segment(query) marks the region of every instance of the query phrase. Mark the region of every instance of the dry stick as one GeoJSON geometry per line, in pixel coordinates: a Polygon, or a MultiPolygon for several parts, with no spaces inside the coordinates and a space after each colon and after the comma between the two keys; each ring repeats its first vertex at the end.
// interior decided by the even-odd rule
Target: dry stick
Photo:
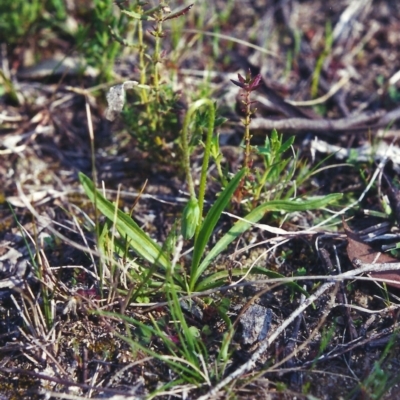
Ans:
{"type": "MultiPolygon", "coordinates": [[[[208,296],[215,293],[232,289],[259,284],[270,284],[278,282],[282,284],[295,281],[310,280],[328,280],[334,282],[342,280],[349,280],[354,279],[379,282],[392,283],[398,283],[398,281],[382,278],[361,277],[357,276],[365,273],[387,271],[391,271],[400,270],[400,263],[367,264],[362,264],[361,261],[354,259],[353,263],[361,264],[363,266],[338,275],[330,276],[323,275],[303,276],[296,276],[284,278],[276,278],[254,281],[248,281],[237,284],[229,285],[207,290],[202,292],[195,292],[189,295],[179,297],[179,300],[191,299],[195,297],[201,297],[208,296]]],[[[139,313],[149,312],[160,307],[167,306],[169,302],[160,302],[156,303],[131,303],[130,307],[147,307],[146,309],[141,311],[135,311],[139,313]]],[[[350,306],[354,308],[356,306],[350,306]]]]}
{"type": "Polygon", "coordinates": [[[381,117],[371,128],[375,128],[384,127],[391,124],[395,121],[399,119],[400,119],[400,108],[396,108],[389,112],[388,112],[381,117]]]}
{"type": "MultiPolygon", "coordinates": [[[[337,296],[337,302],[343,304],[342,308],[344,312],[345,319],[348,329],[348,333],[350,340],[354,340],[358,335],[356,328],[355,328],[351,314],[351,311],[349,307],[346,307],[348,304],[345,287],[343,280],[340,284],[340,290],[337,296]]],[[[333,247],[335,253],[336,263],[339,273],[342,273],[341,265],[335,244],[333,247]]]]}
{"type": "MultiPolygon", "coordinates": [[[[326,361],[338,357],[355,349],[365,345],[374,341],[381,340],[387,336],[395,332],[399,328],[399,324],[397,323],[389,328],[382,329],[382,331],[372,335],[365,338],[360,337],[347,344],[343,346],[339,349],[333,349],[330,353],[321,355],[317,360],[313,360],[307,361],[300,367],[306,368],[313,364],[316,361],[322,361],[320,360],[326,361]]],[[[285,372],[280,370],[279,372],[285,372]]]]}
{"type": "Polygon", "coordinates": [[[400,270],[400,263],[365,264],[364,264],[359,260],[353,260],[354,265],[361,265],[359,268],[342,273],[342,274],[330,277],[331,281],[325,283],[313,294],[308,298],[281,324],[273,334],[260,344],[259,348],[246,363],[234,371],[212,389],[205,395],[198,398],[197,400],[206,400],[217,394],[219,390],[230,383],[235,379],[254,368],[257,361],[267,349],[270,345],[295,319],[299,315],[310,305],[329,289],[336,284],[338,280],[353,278],[358,275],[366,272],[370,272],[382,270],[400,270]]]}
{"type": "Polygon", "coordinates": [[[333,120],[327,119],[315,120],[304,118],[287,118],[279,120],[274,120],[262,118],[253,118],[251,126],[251,130],[262,129],[271,130],[275,129],[279,131],[316,131],[320,134],[325,136],[327,132],[337,131],[356,130],[375,128],[379,126],[385,126],[393,120],[400,118],[400,108],[387,113],[384,111],[369,112],[353,116],[333,120]],[[371,124],[370,126],[366,124],[371,124]]]}
{"type": "Polygon", "coordinates": [[[315,120],[304,118],[289,118],[278,120],[274,120],[262,118],[255,118],[252,120],[251,129],[263,129],[270,130],[275,129],[279,131],[311,131],[318,132],[319,135],[324,136],[333,131],[357,131],[382,128],[389,125],[400,118],[400,107],[389,112],[381,111],[363,113],[358,115],[334,120],[326,119],[315,120]]]}
{"type": "Polygon", "coordinates": [[[249,360],[240,367],[234,371],[219,383],[205,395],[198,398],[197,400],[206,400],[217,395],[218,391],[230,383],[235,379],[241,376],[255,367],[256,363],[270,345],[296,318],[299,315],[309,306],[315,301],[324,293],[337,283],[333,282],[327,282],[320,287],[317,291],[304,301],[276,330],[272,335],[262,342],[257,351],[253,354],[249,360]]]}
{"type": "MultiPolygon", "coordinates": [[[[322,316],[316,327],[313,330],[305,342],[300,345],[295,349],[293,348],[287,356],[263,372],[264,373],[270,372],[276,370],[276,368],[283,364],[287,361],[292,359],[295,354],[303,350],[311,341],[317,334],[325,323],[328,317],[331,310],[336,306],[335,302],[335,298],[339,289],[338,281],[336,285],[335,289],[331,292],[330,299],[322,314],[322,316]]],[[[317,359],[312,361],[313,362],[317,362],[317,359]]],[[[301,317],[301,315],[298,316],[301,317]]]]}
{"type": "Polygon", "coordinates": [[[375,314],[386,315],[393,314],[393,312],[399,310],[400,306],[400,304],[396,304],[389,306],[386,307],[382,309],[376,310],[372,310],[362,307],[351,304],[345,303],[338,303],[338,306],[347,307],[345,308],[357,310],[367,314],[375,314]]]}
{"type": "Polygon", "coordinates": [[[333,96],[344,86],[350,81],[351,76],[349,75],[344,75],[339,81],[329,88],[329,89],[326,94],[318,98],[311,100],[300,101],[296,101],[286,100],[286,102],[290,104],[298,107],[299,106],[312,106],[320,104],[326,102],[329,98],[333,96]]]}
{"type": "MultiPolygon", "coordinates": [[[[98,251],[92,250],[88,247],[83,246],[73,241],[64,235],[60,233],[54,228],[50,224],[45,228],[55,236],[76,249],[81,250],[94,256],[101,257],[102,253],[98,251]]],[[[22,184],[18,181],[15,182],[18,192],[20,198],[24,205],[36,219],[40,219],[40,215],[38,213],[34,208],[25,194],[22,189],[22,184]]],[[[112,262],[111,258],[110,260],[105,259],[112,262]]]]}
{"type": "MultiPolygon", "coordinates": [[[[340,211],[336,213],[335,213],[330,217],[315,226],[314,229],[321,226],[325,225],[326,223],[339,216],[344,214],[355,206],[362,201],[370,189],[380,173],[382,173],[382,172],[387,160],[387,156],[385,154],[385,156],[380,162],[378,166],[370,180],[370,181],[367,186],[356,201],[352,203],[351,204],[340,211]]],[[[393,141],[390,146],[388,148],[386,154],[390,151],[393,146],[393,141]]]]}

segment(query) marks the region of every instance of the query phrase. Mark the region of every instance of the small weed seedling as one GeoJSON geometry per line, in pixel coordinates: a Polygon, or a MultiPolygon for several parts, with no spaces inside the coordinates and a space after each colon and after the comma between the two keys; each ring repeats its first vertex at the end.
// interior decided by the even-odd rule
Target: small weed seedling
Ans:
{"type": "Polygon", "coordinates": [[[392,350],[398,336],[398,332],[393,332],[391,339],[386,346],[379,360],[375,362],[367,378],[364,379],[349,395],[347,399],[353,398],[357,394],[363,398],[367,398],[373,400],[379,400],[392,388],[399,382],[399,376],[391,376],[390,371],[384,369],[383,365],[392,350]]]}

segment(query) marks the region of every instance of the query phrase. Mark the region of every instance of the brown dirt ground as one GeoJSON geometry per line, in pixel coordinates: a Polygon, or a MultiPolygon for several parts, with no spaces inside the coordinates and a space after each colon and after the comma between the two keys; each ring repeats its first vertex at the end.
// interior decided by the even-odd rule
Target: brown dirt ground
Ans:
{"type": "MultiPolygon", "coordinates": [[[[84,96],[66,90],[68,85],[91,87],[93,82],[72,76],[41,79],[20,75],[29,45],[7,49],[7,57],[17,89],[23,97],[17,106],[7,97],[0,98],[0,113],[11,118],[1,122],[0,185],[0,278],[5,280],[22,269],[25,283],[13,289],[0,289],[0,399],[45,399],[44,391],[108,398],[136,387],[135,396],[144,396],[169,379],[167,367],[139,352],[133,353],[128,345],[117,338],[116,333],[125,333],[127,325],[89,314],[92,302],[62,291],[53,299],[57,317],[54,330],[44,330],[39,310],[42,306],[38,280],[34,278],[20,230],[5,200],[12,202],[17,221],[42,250],[40,262],[46,275],[46,268],[62,267],[54,276],[69,288],[79,284],[84,296],[97,295],[96,283],[87,272],[77,276],[65,266],[78,265],[91,271],[94,265],[89,255],[70,242],[93,248],[95,243],[82,210],[92,215],[91,206],[84,196],[77,177],[79,171],[91,175],[90,144],[84,96]],[[32,195],[39,220],[21,203],[17,181],[25,194],[32,195]],[[52,226],[71,241],[56,240],[47,246],[49,219],[52,226]],[[28,324],[17,306],[30,311],[28,324]],[[86,244],[78,229],[79,224],[85,231],[86,244]],[[68,306],[77,300],[76,313],[68,306]],[[11,248],[18,252],[12,259],[11,248]]],[[[382,399],[400,399],[400,344],[393,332],[398,330],[398,289],[385,299],[372,283],[354,282],[337,290],[346,294],[348,302],[381,312],[373,314],[353,309],[348,315],[338,306],[325,316],[331,296],[322,297],[275,342],[255,368],[254,375],[264,367],[270,370],[254,377],[246,376],[237,383],[232,394],[222,393],[220,398],[301,399],[369,399],[371,390],[386,378],[391,384],[382,399]],[[286,355],[293,339],[297,346],[307,343],[293,358],[273,371],[269,368],[286,355]],[[376,361],[381,360],[381,378],[358,390],[356,386],[377,371],[376,361]],[[320,355],[322,327],[334,327],[329,343],[320,355]],[[383,353],[390,338],[395,338],[388,354],[383,353]]],[[[329,19],[334,30],[350,1],[244,1],[236,1],[230,18],[222,27],[221,33],[268,47],[277,57],[262,55],[253,49],[237,44],[212,56],[212,42],[205,37],[203,49],[193,48],[178,61],[178,69],[203,70],[205,55],[213,60],[213,70],[222,73],[244,73],[243,65],[261,71],[270,89],[285,99],[295,101],[309,100],[312,70],[323,49],[326,23],[329,19]],[[296,34],[300,39],[299,50],[289,70],[286,63],[296,34]]],[[[322,95],[341,78],[341,71],[351,73],[351,80],[324,104],[325,118],[337,119],[364,112],[388,112],[399,107],[400,79],[389,87],[389,79],[400,70],[400,4],[396,1],[368,0],[359,14],[353,17],[350,28],[338,36],[323,67],[322,77],[328,88],[319,87],[318,96],[322,95]]],[[[135,208],[135,218],[155,239],[164,241],[174,218],[182,208],[183,174],[174,167],[155,162],[152,155],[139,152],[124,130],[122,120],[111,123],[104,118],[105,99],[90,97],[95,140],[97,177],[109,189],[123,188],[120,205],[128,212],[147,178],[145,194],[135,208]]],[[[306,268],[308,274],[326,274],[329,268],[322,260],[315,246],[315,236],[290,240],[276,255],[290,254],[281,265],[273,255],[263,260],[265,266],[289,277],[300,268],[306,268]]],[[[238,145],[242,130],[226,78],[212,80],[222,109],[231,122],[222,129],[226,159],[233,169],[238,163],[238,145]]],[[[320,173],[313,182],[315,194],[335,192],[360,194],[366,186],[357,170],[343,166],[320,173]]],[[[356,148],[377,136],[377,130],[351,130],[338,132],[296,132],[296,147],[304,158],[311,158],[306,142],[315,136],[341,147],[356,148]]],[[[256,303],[273,310],[272,329],[277,326],[298,307],[300,299],[287,288],[279,287],[261,296],[256,303]]],[[[346,241],[341,227],[333,236],[319,239],[318,245],[334,260],[333,244],[337,246],[343,270],[353,268],[345,252],[346,241]]],[[[246,361],[254,349],[243,343],[242,326],[238,325],[229,373],[246,361]]],[[[255,285],[225,295],[232,299],[232,320],[236,318],[242,306],[264,287],[255,285]]],[[[211,314],[206,322],[188,315],[194,325],[210,324],[214,336],[204,338],[212,356],[223,331],[222,321],[211,314]]],[[[259,104],[257,117],[287,118],[278,107],[259,104]]],[[[313,224],[314,213],[287,221],[283,228],[288,229],[294,224],[309,226],[313,224]]],[[[374,189],[363,202],[363,207],[379,209],[379,199],[374,189]]],[[[359,168],[369,178],[377,166],[373,163],[359,163],[359,168]]],[[[181,73],[179,84],[190,87],[197,78],[181,73]]],[[[259,232],[244,239],[258,241],[270,238],[270,234],[259,232]]],[[[399,121],[390,126],[388,140],[399,135],[399,121]]],[[[385,171],[391,180],[396,181],[395,163],[390,163],[385,171]]],[[[225,7],[227,2],[214,0],[209,13],[225,7]]],[[[248,251],[238,262],[247,263],[259,254],[248,251]]],[[[153,312],[154,318],[167,318],[167,310],[161,307],[153,312]]],[[[256,130],[253,141],[262,143],[266,130],[256,130]]],[[[195,398],[206,392],[204,388],[190,391],[187,398],[195,398]]],[[[355,213],[359,226],[374,224],[355,213]]],[[[189,28],[196,16],[196,5],[188,16],[189,28]]],[[[49,49],[68,52],[57,47],[57,40],[49,43],[49,49]]],[[[118,69],[128,65],[129,60],[121,59],[118,69]]],[[[162,344],[155,342],[152,349],[162,351],[162,344]]],[[[307,289],[313,290],[312,280],[305,282],[307,289]]],[[[317,153],[315,163],[325,156],[317,153]]],[[[273,224],[273,215],[264,223],[273,224]]],[[[333,158],[324,165],[338,163],[333,158]]],[[[135,314],[146,322],[146,315],[135,314]]],[[[202,161],[197,154],[194,163],[202,161]]]]}

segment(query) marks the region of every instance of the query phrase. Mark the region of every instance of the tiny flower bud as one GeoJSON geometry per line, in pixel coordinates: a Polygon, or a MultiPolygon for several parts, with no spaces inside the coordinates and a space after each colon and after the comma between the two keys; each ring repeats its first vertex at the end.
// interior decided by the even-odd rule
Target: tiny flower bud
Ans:
{"type": "Polygon", "coordinates": [[[185,207],[182,214],[182,225],[181,229],[182,235],[185,240],[190,239],[194,236],[197,226],[199,222],[200,213],[200,209],[196,198],[191,198],[185,207]]]}

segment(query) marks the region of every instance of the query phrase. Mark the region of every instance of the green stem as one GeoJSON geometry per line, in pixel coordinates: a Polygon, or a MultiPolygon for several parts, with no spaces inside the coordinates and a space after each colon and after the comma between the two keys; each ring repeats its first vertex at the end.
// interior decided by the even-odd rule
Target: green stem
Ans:
{"type": "Polygon", "coordinates": [[[186,180],[188,185],[189,193],[191,198],[196,198],[193,180],[190,170],[190,156],[189,147],[188,130],[191,117],[194,111],[191,107],[189,109],[185,117],[181,133],[181,137],[183,156],[184,167],[186,175],[186,180]]]}
{"type": "Polygon", "coordinates": [[[153,86],[155,95],[154,110],[153,127],[153,131],[160,130],[161,128],[160,124],[161,120],[159,113],[160,95],[160,87],[159,64],[161,61],[161,40],[163,36],[163,29],[162,25],[163,21],[163,12],[161,7],[160,10],[156,16],[156,22],[154,30],[152,33],[155,38],[155,42],[154,51],[152,59],[153,65],[153,86]]]}
{"type": "Polygon", "coordinates": [[[245,105],[246,109],[245,110],[245,118],[243,122],[244,122],[245,130],[244,134],[245,148],[245,154],[244,163],[243,167],[247,169],[248,170],[250,169],[251,157],[251,148],[250,144],[251,138],[250,130],[251,116],[252,111],[251,108],[250,96],[250,92],[246,93],[245,105]]]}
{"type": "MultiPolygon", "coordinates": [[[[143,85],[147,83],[146,80],[146,72],[145,51],[146,47],[143,40],[143,25],[141,20],[138,20],[138,35],[139,57],[140,80],[140,83],[143,85]]],[[[147,111],[150,111],[148,107],[148,97],[146,89],[141,91],[142,98],[142,102],[147,105],[147,111]]],[[[138,13],[142,13],[143,11],[141,7],[140,8],[139,6],[138,13]]]]}
{"type": "MultiPolygon", "coordinates": [[[[208,125],[205,146],[200,182],[199,191],[199,198],[200,218],[202,217],[206,186],[208,168],[211,149],[211,144],[215,121],[215,105],[211,100],[207,100],[207,105],[209,109],[208,118],[208,125]]],[[[196,237],[200,229],[200,219],[196,235],[196,237]]]]}
{"type": "Polygon", "coordinates": [[[189,125],[195,111],[204,105],[207,106],[209,111],[208,116],[208,126],[202,167],[199,190],[199,197],[198,202],[200,211],[199,215],[199,219],[196,230],[196,237],[197,237],[201,224],[203,210],[205,193],[206,187],[207,173],[211,148],[211,144],[215,121],[215,107],[213,101],[208,99],[200,99],[190,106],[186,114],[183,124],[181,135],[183,154],[184,152],[184,164],[190,196],[192,198],[196,198],[195,190],[190,168],[190,155],[188,143],[189,143],[189,125]]]}
{"type": "Polygon", "coordinates": [[[153,57],[154,75],[153,82],[156,94],[156,102],[159,103],[159,87],[160,83],[159,68],[159,64],[161,61],[161,41],[164,36],[163,30],[164,10],[162,6],[163,1],[160,1],[160,5],[156,8],[159,8],[158,13],[156,10],[154,15],[156,20],[155,28],[152,34],[155,38],[155,43],[153,57]]]}

